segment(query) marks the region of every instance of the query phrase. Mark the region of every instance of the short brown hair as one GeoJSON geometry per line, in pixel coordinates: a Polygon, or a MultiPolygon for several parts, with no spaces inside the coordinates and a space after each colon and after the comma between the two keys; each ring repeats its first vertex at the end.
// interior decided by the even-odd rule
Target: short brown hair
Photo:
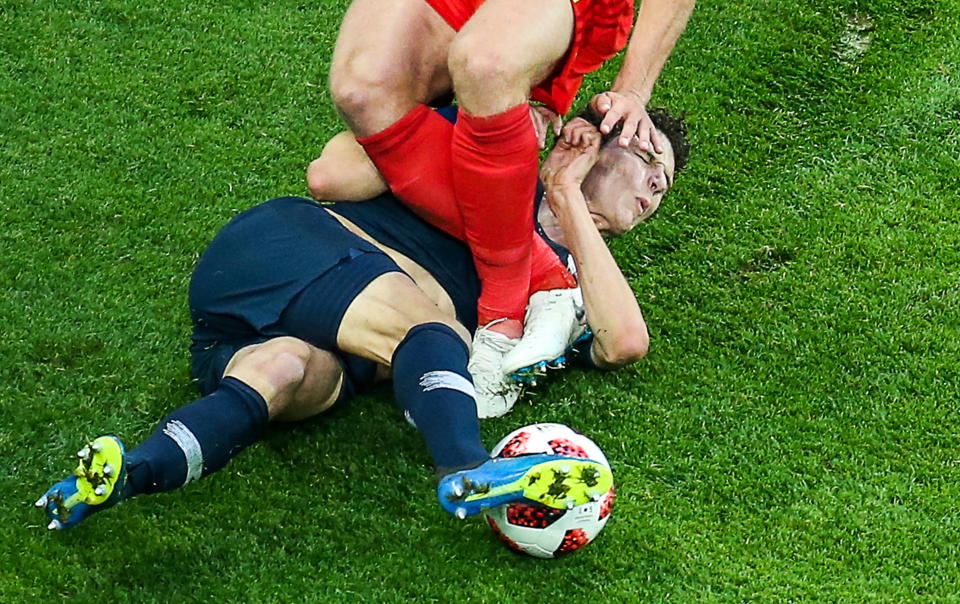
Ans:
{"type": "MultiPolygon", "coordinates": [[[[667,137],[674,151],[675,163],[675,171],[679,172],[685,167],[689,159],[690,145],[687,135],[687,128],[685,122],[685,116],[674,117],[664,108],[648,108],[647,112],[655,127],[667,137]]],[[[603,117],[593,110],[592,106],[588,106],[576,115],[599,128],[603,117]]],[[[610,141],[618,137],[622,127],[622,123],[618,123],[611,132],[602,135],[601,146],[605,146],[610,141]]]]}

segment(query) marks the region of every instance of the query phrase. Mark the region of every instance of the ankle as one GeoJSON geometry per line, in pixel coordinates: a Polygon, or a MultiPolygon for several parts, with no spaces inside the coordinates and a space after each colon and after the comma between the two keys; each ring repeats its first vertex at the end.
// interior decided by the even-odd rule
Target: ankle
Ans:
{"type": "Polygon", "coordinates": [[[576,287],[577,283],[576,279],[562,262],[553,250],[539,235],[534,234],[531,250],[531,272],[529,293],[554,289],[564,289],[576,287]]]}
{"type": "Polygon", "coordinates": [[[512,339],[519,339],[523,333],[523,324],[521,320],[504,318],[499,320],[489,321],[481,324],[489,330],[506,336],[512,339]]]}
{"type": "Polygon", "coordinates": [[[577,283],[575,279],[565,268],[560,271],[554,271],[549,274],[541,276],[536,279],[531,279],[530,289],[529,293],[532,294],[542,291],[561,289],[571,289],[577,287],[577,283]]]}

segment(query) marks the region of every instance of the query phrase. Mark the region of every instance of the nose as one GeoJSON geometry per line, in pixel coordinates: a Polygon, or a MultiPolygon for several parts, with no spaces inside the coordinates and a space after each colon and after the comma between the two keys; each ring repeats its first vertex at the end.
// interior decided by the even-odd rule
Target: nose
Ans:
{"type": "Polygon", "coordinates": [[[648,185],[652,193],[665,192],[667,185],[666,175],[661,166],[660,169],[649,176],[648,181],[648,185]]]}
{"type": "Polygon", "coordinates": [[[638,212],[642,213],[650,206],[651,202],[650,200],[644,197],[638,197],[637,200],[638,212]]]}

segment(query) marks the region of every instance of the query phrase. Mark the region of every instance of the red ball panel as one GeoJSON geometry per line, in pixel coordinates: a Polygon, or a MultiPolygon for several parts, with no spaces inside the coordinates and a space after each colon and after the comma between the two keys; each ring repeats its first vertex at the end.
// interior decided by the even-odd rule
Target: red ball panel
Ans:
{"type": "Polygon", "coordinates": [[[612,511],[615,501],[615,491],[612,487],[601,500],[600,511],[598,519],[602,520],[608,516],[612,511]]]}
{"type": "Polygon", "coordinates": [[[527,453],[526,448],[526,444],[529,440],[531,435],[529,432],[520,432],[511,439],[503,448],[499,455],[499,457],[507,458],[522,455],[527,453]]]}
{"type": "Polygon", "coordinates": [[[567,531],[558,549],[554,553],[554,557],[570,553],[588,544],[590,541],[585,531],[581,529],[573,529],[567,531]]]}
{"type": "Polygon", "coordinates": [[[555,454],[571,457],[583,458],[585,459],[590,457],[584,448],[568,439],[564,438],[557,438],[549,441],[549,445],[555,454]]]}
{"type": "Polygon", "coordinates": [[[535,504],[509,504],[506,511],[507,520],[509,524],[523,527],[543,529],[549,526],[561,518],[566,512],[566,510],[551,508],[546,506],[535,504]]]}

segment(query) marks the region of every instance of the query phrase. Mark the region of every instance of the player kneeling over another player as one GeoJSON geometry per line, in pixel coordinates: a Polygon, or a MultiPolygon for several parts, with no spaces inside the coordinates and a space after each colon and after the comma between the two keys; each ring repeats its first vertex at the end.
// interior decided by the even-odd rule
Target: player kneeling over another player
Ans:
{"type": "MultiPolygon", "coordinates": [[[[478,408],[482,418],[501,416],[512,408],[520,394],[520,386],[507,376],[531,384],[546,366],[556,366],[574,342],[573,355],[601,368],[613,368],[637,360],[646,354],[648,338],[644,317],[631,289],[604,242],[604,238],[623,236],[654,213],[673,184],[675,173],[685,165],[689,152],[684,123],[660,108],[649,112],[664,146],[659,152],[641,150],[636,139],[626,148],[618,146],[618,128],[602,138],[596,128],[601,118],[588,112],[569,122],[565,136],[552,150],[540,170],[540,183],[533,199],[535,232],[530,234],[575,272],[580,287],[541,291],[530,296],[526,324],[530,333],[508,352],[494,360],[475,348],[468,367],[476,384],[478,408]],[[588,323],[596,338],[584,333],[588,323]]],[[[341,133],[329,142],[321,156],[308,168],[308,182],[312,195],[319,200],[360,201],[387,192],[387,185],[350,133],[341,133]]],[[[466,235],[456,202],[439,183],[439,194],[425,199],[415,210],[419,216],[456,239],[464,240],[466,235]]],[[[473,269],[452,258],[445,266],[473,279],[473,269]]],[[[435,111],[449,120],[456,120],[456,112],[447,107],[435,111]]],[[[431,173],[411,173],[410,177],[429,181],[431,173]]],[[[384,233],[391,239],[402,238],[403,233],[384,233]]]]}
{"type": "MultiPolygon", "coordinates": [[[[392,370],[396,403],[421,433],[436,467],[440,505],[460,518],[505,502],[526,499],[557,507],[582,504],[608,489],[613,478],[605,467],[589,460],[550,455],[491,460],[480,439],[475,393],[467,365],[469,330],[476,325],[477,278],[466,278],[460,269],[471,264],[469,250],[461,243],[424,223],[386,194],[370,202],[322,206],[302,198],[278,198],[240,214],[219,232],[199,261],[190,284],[190,305],[193,324],[192,372],[204,397],[172,412],[143,443],[128,452],[116,436],[102,436],[80,451],[80,463],[74,474],[50,488],[36,503],[48,513],[51,530],[72,527],[94,513],[135,495],[173,490],[220,469],[234,456],[261,437],[270,421],[295,421],[315,416],[339,401],[343,403],[392,370]],[[398,239],[388,239],[387,232],[406,234],[398,239]]],[[[556,183],[577,187],[597,161],[598,143],[584,147],[585,161],[575,162],[556,183]]],[[[589,313],[593,280],[582,283],[589,313]]],[[[599,347],[613,334],[600,333],[595,340],[599,347]]]]}

